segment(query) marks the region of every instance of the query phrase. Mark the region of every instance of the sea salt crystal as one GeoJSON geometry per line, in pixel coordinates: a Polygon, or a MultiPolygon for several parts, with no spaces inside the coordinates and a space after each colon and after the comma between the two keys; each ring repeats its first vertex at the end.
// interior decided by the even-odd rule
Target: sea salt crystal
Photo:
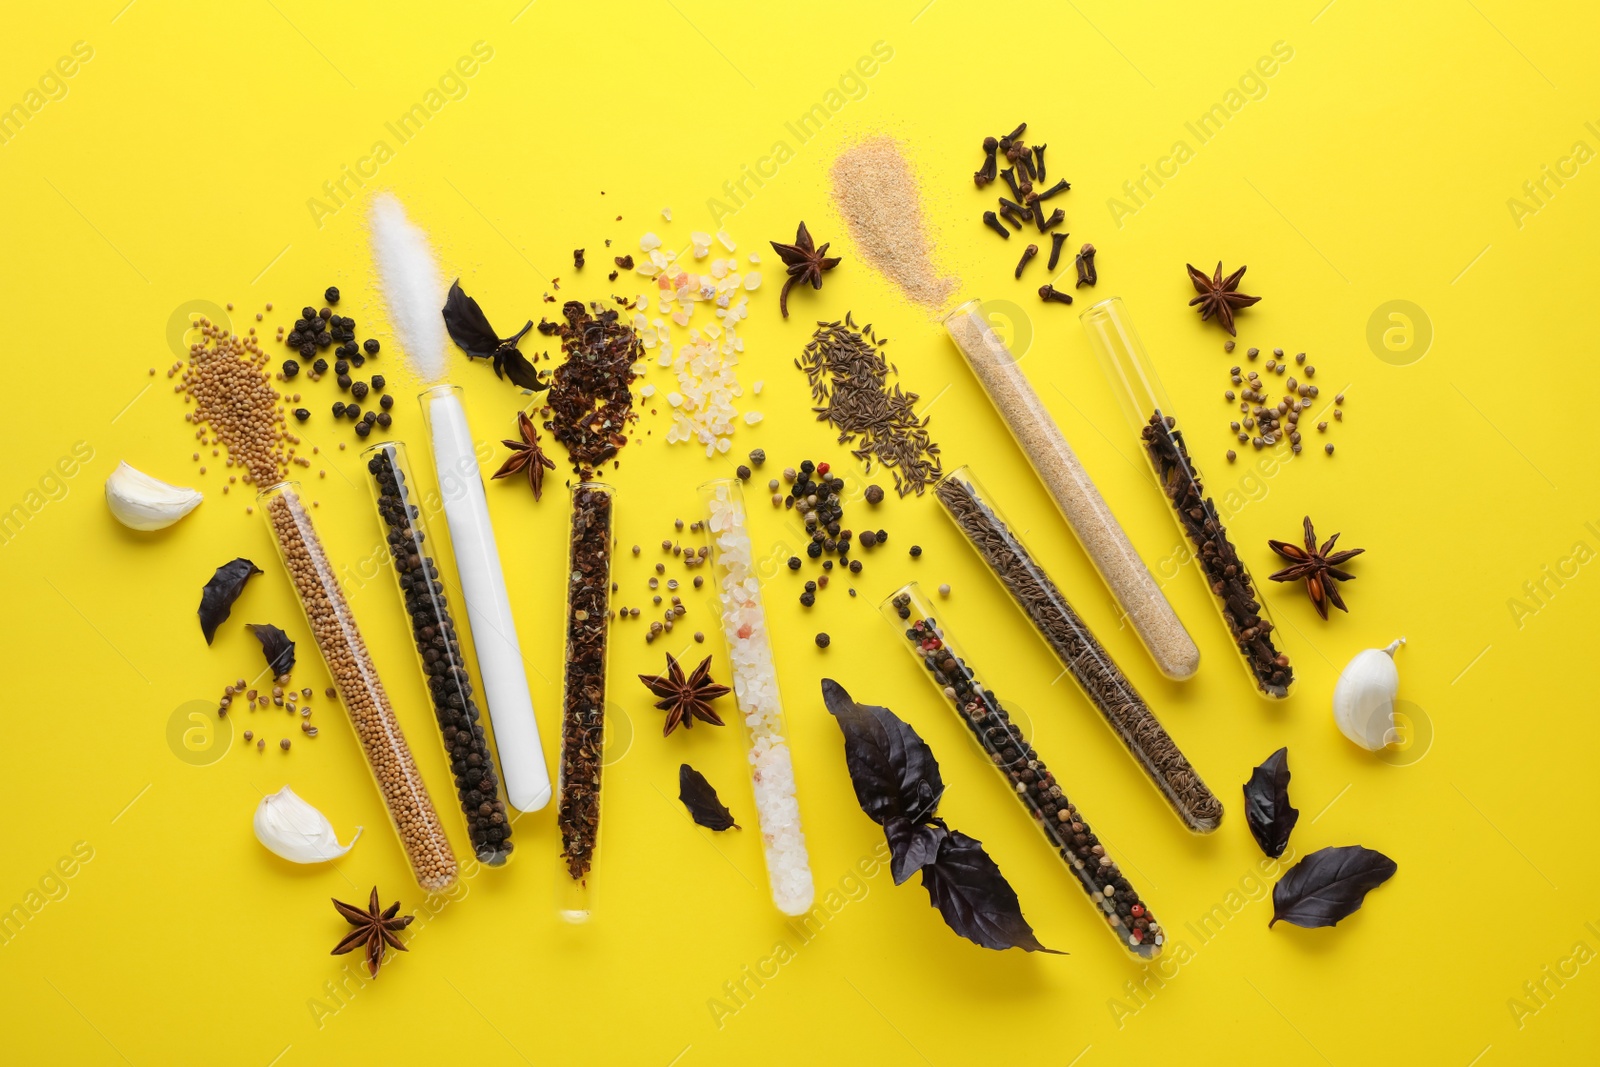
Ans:
{"type": "Polygon", "coordinates": [[[758,253],[753,251],[748,254],[748,259],[751,264],[758,264],[762,262],[758,253]]]}
{"type": "Polygon", "coordinates": [[[753,395],[760,395],[764,387],[764,380],[757,380],[753,385],[753,395]]]}
{"type": "Polygon", "coordinates": [[[755,425],[763,421],[764,417],[760,412],[752,411],[747,413],[743,416],[744,422],[748,425],[755,425]]]}
{"type": "Polygon", "coordinates": [[[646,232],[640,239],[640,249],[645,252],[649,252],[660,248],[662,244],[662,239],[653,232],[646,232]]]}
{"type": "Polygon", "coordinates": [[[672,218],[672,209],[669,207],[664,207],[661,212],[662,216],[666,221],[670,222],[672,218]]]}
{"type": "Polygon", "coordinates": [[[719,230],[716,234],[716,238],[723,246],[729,252],[735,251],[737,246],[729,234],[724,230],[719,230]]]}
{"type": "Polygon", "coordinates": [[[647,384],[641,387],[640,393],[641,398],[648,398],[654,395],[658,388],[653,384],[647,384]]]}
{"type": "Polygon", "coordinates": [[[667,394],[666,398],[669,404],[675,408],[680,406],[683,402],[683,397],[678,393],[674,391],[667,394]]]}

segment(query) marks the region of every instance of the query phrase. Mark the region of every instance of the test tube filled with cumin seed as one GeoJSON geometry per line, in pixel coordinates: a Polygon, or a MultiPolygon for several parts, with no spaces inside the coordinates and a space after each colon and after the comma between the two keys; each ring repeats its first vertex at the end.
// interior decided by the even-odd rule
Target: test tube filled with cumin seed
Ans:
{"type": "Polygon", "coordinates": [[[943,319],[948,333],[1097,570],[1127,616],[1159,670],[1173,680],[1188,680],[1198,669],[1200,654],[1195,644],[1019,366],[1017,358],[991,327],[981,301],[969,300],[943,319]]]}
{"type": "Polygon", "coordinates": [[[926,668],[927,676],[968,730],[980,751],[999,773],[1007,789],[1027,811],[1095,907],[1102,920],[1123,947],[1142,961],[1158,956],[1165,938],[1162,928],[1104,844],[992,689],[982,681],[949,633],[944,610],[938,620],[915,582],[895,592],[880,608],[884,616],[901,635],[909,652],[926,668]]]}
{"type": "Polygon", "coordinates": [[[431,892],[440,892],[455,884],[459,876],[458,862],[338,579],[301,497],[298,483],[286,480],[263,490],[257,500],[306,616],[311,633],[335,683],[376,784],[419,886],[431,892]]]}
{"type": "MultiPolygon", "coordinates": [[[[1295,680],[1288,656],[1273,643],[1275,627],[1249,571],[1232,542],[1192,460],[1170,402],[1120,298],[1114,296],[1087,309],[1079,318],[1103,369],[1117,391],[1121,405],[1171,508],[1181,536],[1190,546],[1218,610],[1258,694],[1272,700],[1286,698],[1295,680]]],[[[1287,417],[1297,422],[1298,408],[1287,417]]]]}
{"type": "Polygon", "coordinates": [[[1219,826],[1224,809],[1133,686],[1001,516],[966,466],[947,474],[934,489],[935,497],[1118,737],[1181,820],[1192,832],[1209,833],[1219,826]]]}

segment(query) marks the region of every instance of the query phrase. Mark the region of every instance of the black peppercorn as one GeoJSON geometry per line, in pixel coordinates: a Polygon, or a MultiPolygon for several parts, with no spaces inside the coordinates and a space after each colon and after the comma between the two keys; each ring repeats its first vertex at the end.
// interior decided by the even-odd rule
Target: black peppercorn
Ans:
{"type": "Polygon", "coordinates": [[[800,472],[808,476],[814,472],[816,468],[812,461],[808,460],[803,460],[799,467],[800,472]]]}
{"type": "Polygon", "coordinates": [[[317,316],[325,322],[331,319],[332,315],[331,307],[323,307],[317,312],[317,316]]]}
{"type": "Polygon", "coordinates": [[[815,594],[810,592],[805,592],[800,595],[799,600],[802,605],[806,607],[812,607],[815,601],[815,594]]]}
{"type": "Polygon", "coordinates": [[[850,560],[849,567],[852,574],[859,574],[861,571],[863,566],[861,560],[850,560]]]}
{"type": "Polygon", "coordinates": [[[804,588],[806,592],[814,592],[817,588],[817,582],[810,580],[805,582],[804,588]]]}
{"type": "Polygon", "coordinates": [[[823,549],[820,542],[814,541],[807,545],[807,555],[811,558],[816,559],[822,555],[823,549]]]}
{"type": "Polygon", "coordinates": [[[335,402],[332,407],[332,413],[335,418],[339,418],[343,416],[345,411],[346,405],[344,402],[335,402]]]}
{"type": "Polygon", "coordinates": [[[352,384],[351,389],[352,394],[359,400],[364,400],[368,393],[369,388],[367,383],[362,381],[357,381],[352,384]]]}
{"type": "Polygon", "coordinates": [[[308,420],[311,414],[309,410],[305,408],[296,408],[294,414],[298,421],[304,422],[308,420]]]}
{"type": "Polygon", "coordinates": [[[336,379],[338,386],[341,390],[349,390],[352,384],[352,380],[348,374],[344,373],[340,373],[336,379]]]}
{"type": "Polygon", "coordinates": [[[282,367],[283,375],[285,379],[289,379],[293,378],[299,373],[300,367],[299,363],[291,358],[283,362],[282,367]]]}
{"type": "Polygon", "coordinates": [[[301,356],[308,359],[314,356],[317,350],[317,346],[312,339],[307,339],[299,346],[298,350],[301,356]]]}
{"type": "Polygon", "coordinates": [[[309,323],[313,322],[319,317],[316,309],[309,306],[301,308],[301,319],[309,323]]]}
{"type": "Polygon", "coordinates": [[[826,649],[831,644],[831,639],[827,633],[823,632],[817,634],[814,640],[818,648],[826,649]]]}
{"type": "Polygon", "coordinates": [[[361,414],[361,410],[358,404],[351,403],[346,405],[344,414],[353,421],[358,419],[361,414]]]}
{"type": "Polygon", "coordinates": [[[376,339],[368,338],[363,343],[363,348],[367,355],[376,355],[380,349],[380,342],[376,339]]]}
{"type": "Polygon", "coordinates": [[[886,543],[888,539],[888,535],[886,531],[881,529],[876,532],[875,537],[878,544],[886,543]]]}
{"type": "Polygon", "coordinates": [[[335,363],[334,366],[335,373],[339,375],[344,375],[348,374],[350,367],[348,361],[340,357],[335,363]]]}
{"type": "Polygon", "coordinates": [[[922,548],[918,545],[912,545],[909,551],[912,558],[919,557],[922,553],[922,548]]]}
{"type": "Polygon", "coordinates": [[[319,375],[325,373],[328,369],[328,362],[324,359],[318,357],[312,365],[313,371],[319,375]]]}
{"type": "Polygon", "coordinates": [[[324,294],[325,300],[330,304],[337,304],[340,298],[340,293],[337,287],[331,286],[326,289],[324,294]]]}
{"type": "Polygon", "coordinates": [[[382,375],[374,375],[371,379],[371,386],[373,390],[380,392],[386,387],[386,378],[382,375]]]}
{"type": "Polygon", "coordinates": [[[801,560],[796,556],[791,556],[787,562],[789,569],[798,571],[801,566],[801,560]]]}
{"type": "Polygon", "coordinates": [[[742,481],[747,481],[751,476],[751,468],[742,464],[736,468],[736,476],[742,481]]]}
{"type": "Polygon", "coordinates": [[[388,428],[392,422],[392,417],[386,410],[377,414],[377,423],[384,428],[388,428]]]}
{"type": "Polygon", "coordinates": [[[382,408],[386,410],[390,409],[393,406],[394,400],[393,396],[385,394],[381,397],[379,402],[382,408]]]}
{"type": "Polygon", "coordinates": [[[371,424],[366,422],[359,422],[355,428],[356,433],[363,438],[367,437],[371,431],[371,424]]]}

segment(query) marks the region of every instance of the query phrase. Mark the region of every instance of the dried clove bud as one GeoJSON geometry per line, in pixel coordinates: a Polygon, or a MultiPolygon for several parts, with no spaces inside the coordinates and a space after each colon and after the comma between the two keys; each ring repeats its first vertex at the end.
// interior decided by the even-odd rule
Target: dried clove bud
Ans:
{"type": "Polygon", "coordinates": [[[1065,180],[1059,180],[1055,185],[1044,191],[1039,194],[1039,199],[1046,200],[1070,189],[1070,183],[1065,180]]]}
{"type": "Polygon", "coordinates": [[[1064,231],[1052,234],[1052,247],[1048,263],[1048,268],[1052,273],[1056,269],[1064,243],[1070,234],[1064,231]]]}
{"type": "Polygon", "coordinates": [[[1071,305],[1073,301],[1072,295],[1055,289],[1052,285],[1047,284],[1040,287],[1038,291],[1041,300],[1045,302],[1058,302],[1071,305]]]}
{"type": "Polygon", "coordinates": [[[1096,250],[1092,244],[1086,242],[1074,259],[1078,277],[1076,287],[1087,285],[1094,287],[1097,283],[1097,274],[1094,261],[1096,250]]]}
{"type": "Polygon", "coordinates": [[[1009,239],[1010,231],[1002,222],[1000,222],[994,211],[986,211],[982,216],[984,224],[997,232],[1005,239],[1009,239]]]}
{"type": "Polygon", "coordinates": [[[1020,279],[1022,272],[1030,260],[1037,255],[1039,250],[1037,244],[1029,244],[1025,249],[1015,269],[1014,276],[1016,279],[1020,279]]]}
{"type": "Polygon", "coordinates": [[[998,140],[992,136],[984,138],[983,149],[986,154],[986,159],[981,169],[974,174],[974,183],[980,188],[993,182],[996,177],[998,140]]]}
{"type": "Polygon", "coordinates": [[[1041,182],[1045,181],[1046,173],[1044,159],[1044,153],[1047,145],[1040,144],[1033,147],[1035,159],[1034,167],[1035,173],[1035,180],[1041,182]]]}

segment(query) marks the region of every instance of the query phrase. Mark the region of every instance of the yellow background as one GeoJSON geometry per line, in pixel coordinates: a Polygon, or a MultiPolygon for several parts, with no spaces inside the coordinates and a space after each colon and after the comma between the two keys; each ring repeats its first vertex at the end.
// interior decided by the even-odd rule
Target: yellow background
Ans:
{"type": "MultiPolygon", "coordinates": [[[[55,893],[0,949],[5,1044],[18,1062],[295,1064],[471,1058],[484,1063],[1035,1062],[1578,1063],[1594,1055],[1600,992],[1592,685],[1600,506],[1590,438],[1593,262],[1600,198],[1590,163],[1519,219],[1506,202],[1582,143],[1600,149],[1593,15],[1576,4],[1303,2],[1202,5],[883,3],[585,5],[535,2],[344,6],[273,0],[224,5],[106,1],[15,7],[0,42],[0,104],[19,102],[81,40],[94,53],[0,150],[9,391],[0,508],[28,513],[0,546],[7,695],[0,775],[8,826],[0,854],[0,907],[55,893]],[[168,745],[168,721],[260,662],[243,621],[276,621],[301,640],[296,685],[328,684],[262,522],[190,461],[191,435],[169,381],[168,317],[191,301],[235,302],[237,325],[272,300],[271,327],[335,282],[398,396],[395,436],[416,443],[422,425],[376,293],[362,219],[375,189],[393,188],[502,330],[549,310],[541,294],[598,299],[644,287],[605,284],[606,237],[623,253],[648,229],[678,243],[710,224],[707,204],[783,139],[794,154],[725,224],[746,252],[806,221],[846,262],[779,320],[774,256],[766,252],[740,376],[767,417],[722,461],[663,446],[664,414],[623,452],[619,505],[622,602],[645,604],[644,580],[674,517],[696,518],[695,486],[759,445],[772,472],[806,457],[842,459],[791,363],[816,317],[874,322],[952,466],[969,460],[1231,810],[1214,836],[1186,834],[928,497],[888,501],[873,517],[894,539],[867,560],[853,601],[837,581],[807,616],[785,571],[768,597],[819,901],[837,905],[804,945],[770,905],[736,729],[659,737],[659,716],[633,678],[716,620],[700,596],[672,642],[645,647],[642,621],[619,628],[611,654],[613,729],[595,922],[565,929],[554,914],[556,840],[549,810],[518,822],[516,859],[413,928],[412,950],[338,1002],[325,990],[355,958],[326,955],[345,928],[327,898],[422,904],[340,712],[318,697],[321,738],[259,755],[236,737],[218,760],[168,745]],[[1100,247],[1100,295],[1124,296],[1217,492],[1253,492],[1230,525],[1258,576],[1274,568],[1264,540],[1294,537],[1303,514],[1361,548],[1347,614],[1322,623],[1299,588],[1266,589],[1302,681],[1281,708],[1254,699],[1196,574],[1167,567],[1163,584],[1206,659],[1188,684],[1159,679],[937,323],[861,262],[828,195],[827,167],[849,138],[887,130],[915,160],[942,261],[969,294],[1015,301],[1032,320],[1026,370],[1154,570],[1179,538],[1070,308],[1041,305],[1010,273],[1020,248],[979,226],[978,140],[1025,119],[1063,177],[1072,239],[1100,247]],[[878,599],[909,579],[953,585],[946,619],[995,688],[1030,718],[1038,745],[1187,952],[1172,952],[1141,1000],[1125,984],[1142,980],[875,612],[878,599]],[[855,871],[882,839],[856,806],[817,682],[824,674],[912,721],[942,760],[949,822],[986,842],[1053,957],[983,951],[947,932],[918,886],[855,871]],[[1335,459],[1308,453],[1257,484],[1226,464],[1223,333],[1191,312],[1183,263],[1249,265],[1240,344],[1303,351],[1349,399],[1335,459]],[[1238,793],[1252,766],[1286,743],[1300,815],[1294,851],[1359,842],[1396,858],[1400,872],[1337,930],[1275,929],[1238,793]],[[1332,726],[1328,694],[1349,656],[1405,634],[1399,669],[1420,743],[1384,760],[1355,749],[1332,726]],[[335,866],[291,871],[251,839],[254,804],[287,781],[361,843],[335,866]],[[119,460],[208,493],[200,510],[165,534],[134,536],[109,518],[100,483],[119,460]],[[195,630],[193,605],[212,568],[238,554],[263,566],[211,649],[195,630]],[[748,829],[717,836],[691,825],[674,797],[680,760],[704,770],[748,829]],[[384,131],[481,40],[494,54],[407,144],[384,131]],[[1372,312],[1398,298],[1422,309],[1432,348],[1377,357],[1366,338],[1372,312]],[[786,129],[881,40],[894,52],[805,144],[786,129]],[[1186,130],[1281,41],[1294,52],[1206,144],[1186,130]],[[345,205],[317,220],[307,203],[384,139],[395,154],[345,205]],[[1106,203],[1181,140],[1194,156],[1120,221],[1106,203]],[[795,950],[762,987],[745,980],[781,939],[795,950]],[[58,481],[50,473],[79,444],[92,458],[58,481]],[[93,858],[51,881],[76,846],[93,858]]],[[[489,493],[542,729],[553,738],[559,700],[564,499],[557,476],[543,503],[505,482],[489,493]]],[[[450,787],[390,578],[353,585],[353,603],[440,806],[450,787]]],[[[377,544],[356,451],[336,452],[328,384],[307,387],[327,481],[308,475],[330,553],[351,568],[377,544]]],[[[453,354],[475,434],[500,460],[518,394],[453,354]]],[[[752,494],[757,545],[794,534],[752,494]]]]}

